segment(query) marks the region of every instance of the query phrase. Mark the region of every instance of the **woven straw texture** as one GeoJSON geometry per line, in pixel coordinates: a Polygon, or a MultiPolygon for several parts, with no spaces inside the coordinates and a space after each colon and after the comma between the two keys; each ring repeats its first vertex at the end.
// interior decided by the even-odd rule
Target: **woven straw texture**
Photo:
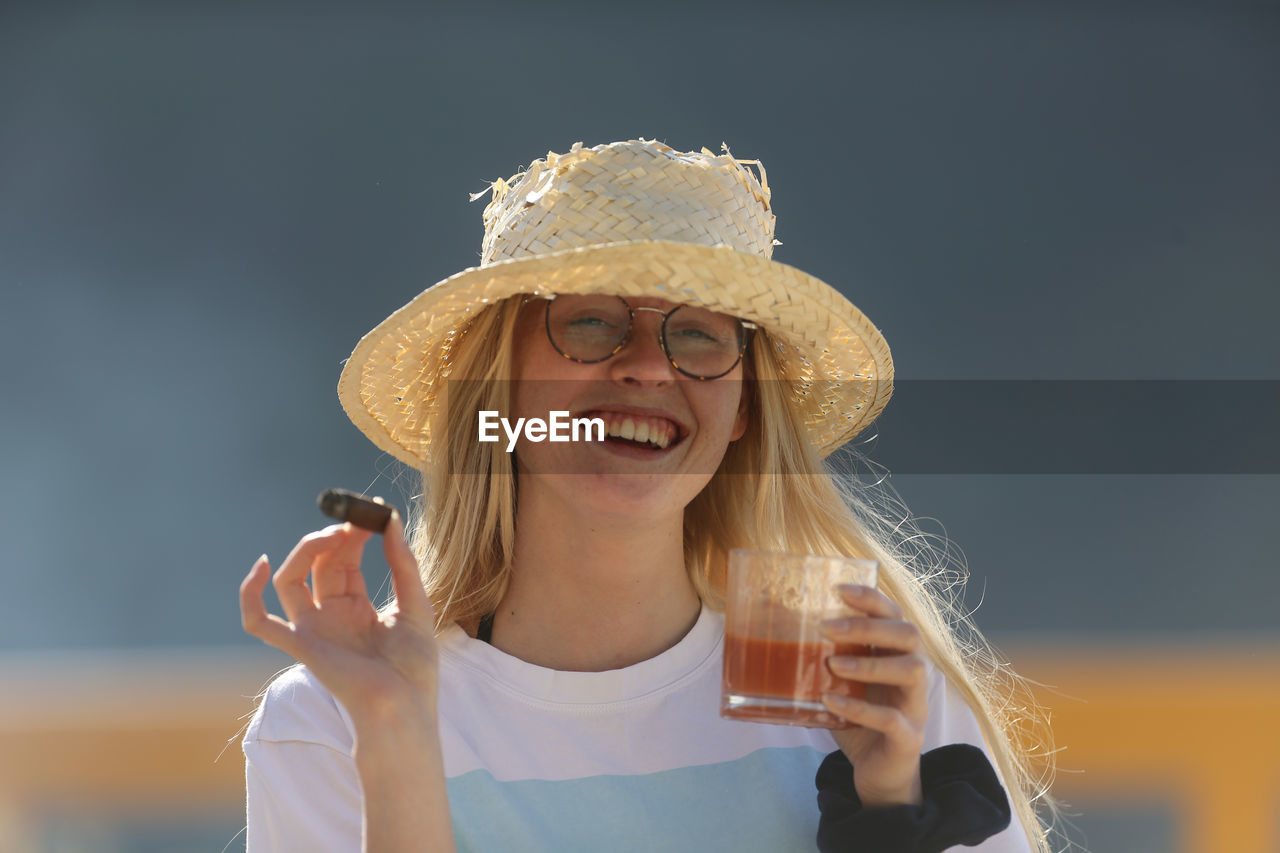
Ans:
{"type": "Polygon", "coordinates": [[[350,418],[378,447],[413,467],[423,467],[431,451],[430,419],[449,369],[449,353],[469,319],[485,306],[516,294],[612,293],[699,305],[759,324],[776,340],[795,403],[802,410],[811,442],[825,456],[873,422],[892,394],[893,366],[887,342],[866,317],[834,288],[795,268],[771,260],[774,226],[767,180],[759,163],[706,152],[679,153],[657,142],[634,140],[549,155],[510,179],[495,181],[486,211],[482,263],[441,281],[392,314],[359,342],[339,379],[339,397],[350,418]]]}

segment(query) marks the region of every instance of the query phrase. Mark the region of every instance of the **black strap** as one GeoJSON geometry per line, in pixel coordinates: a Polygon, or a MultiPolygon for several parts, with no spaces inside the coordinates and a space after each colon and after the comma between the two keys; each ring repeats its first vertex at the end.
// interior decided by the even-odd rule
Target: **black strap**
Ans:
{"type": "Polygon", "coordinates": [[[492,632],[495,613],[489,613],[482,618],[478,626],[477,631],[476,638],[486,643],[492,644],[492,632]]]}

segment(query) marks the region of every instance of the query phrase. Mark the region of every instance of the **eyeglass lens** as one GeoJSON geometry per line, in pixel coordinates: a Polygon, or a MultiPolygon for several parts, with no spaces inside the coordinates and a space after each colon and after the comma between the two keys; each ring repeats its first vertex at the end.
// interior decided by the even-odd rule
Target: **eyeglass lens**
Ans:
{"type": "MultiPolygon", "coordinates": [[[[622,298],[610,295],[569,295],[557,297],[548,304],[547,328],[553,344],[560,352],[575,360],[586,362],[603,361],[621,349],[630,334],[631,314],[622,298]]],[[[742,353],[744,332],[740,322],[731,316],[692,306],[679,306],[666,315],[662,329],[662,343],[669,358],[679,370],[693,376],[711,378],[723,375],[735,366],[742,353]]]]}

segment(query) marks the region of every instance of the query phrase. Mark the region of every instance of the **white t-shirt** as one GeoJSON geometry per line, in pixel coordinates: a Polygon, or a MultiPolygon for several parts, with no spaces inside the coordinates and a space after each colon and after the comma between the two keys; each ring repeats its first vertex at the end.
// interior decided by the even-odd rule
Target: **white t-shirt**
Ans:
{"type": "MultiPolygon", "coordinates": [[[[592,673],[556,671],[528,664],[451,626],[440,635],[440,731],[455,840],[460,851],[736,851],[814,851],[818,819],[814,775],[824,756],[838,747],[827,730],[724,720],[718,714],[725,617],[705,608],[693,628],[677,645],[652,659],[618,670],[592,673]]],[[[361,788],[352,756],[353,727],[344,709],[307,669],[297,665],[274,680],[245,735],[249,851],[359,851],[361,844],[361,788]]],[[[929,722],[924,750],[958,741],[984,746],[973,713],[936,670],[931,673],[929,722]]],[[[1029,848],[1015,816],[1012,826],[973,849],[989,853],[1023,853],[1029,848]]]]}

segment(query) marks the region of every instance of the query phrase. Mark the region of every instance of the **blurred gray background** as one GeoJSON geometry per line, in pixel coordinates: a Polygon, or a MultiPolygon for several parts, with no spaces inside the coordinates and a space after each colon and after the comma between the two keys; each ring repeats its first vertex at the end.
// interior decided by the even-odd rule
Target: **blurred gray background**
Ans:
{"type": "MultiPolygon", "coordinates": [[[[343,416],[334,389],[342,362],[361,335],[427,285],[478,261],[482,205],[467,196],[551,150],[645,135],[684,149],[729,147],[767,166],[783,260],[838,286],[883,329],[902,380],[1280,379],[1280,238],[1280,11],[1275,4],[1001,5],[584,3],[552,0],[537,5],[404,3],[347,9],[299,4],[0,5],[0,535],[0,649],[13,653],[93,648],[256,646],[240,633],[235,588],[259,552],[280,560],[301,534],[323,525],[313,497],[334,484],[404,501],[397,463],[376,451],[343,416]]],[[[967,556],[977,621],[999,641],[1035,637],[1279,636],[1280,477],[1270,474],[1166,474],[897,474],[890,478],[911,509],[967,556]]],[[[1245,440],[1216,430],[1217,416],[1189,400],[1180,415],[1206,444],[1245,440]]],[[[878,432],[893,437],[892,402],[878,432]]]]}

